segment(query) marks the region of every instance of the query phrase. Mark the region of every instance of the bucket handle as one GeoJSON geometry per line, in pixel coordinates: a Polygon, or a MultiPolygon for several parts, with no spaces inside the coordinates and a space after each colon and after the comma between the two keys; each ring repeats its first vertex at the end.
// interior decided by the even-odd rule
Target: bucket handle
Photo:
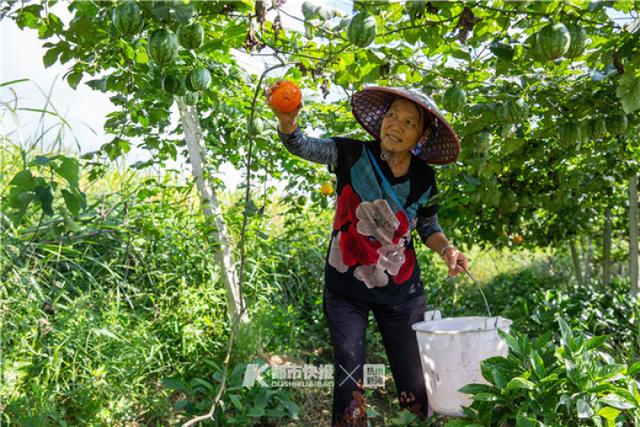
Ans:
{"type": "MultiPolygon", "coordinates": [[[[462,264],[459,264],[463,270],[472,280],[480,292],[480,293],[482,297],[489,317],[492,317],[491,311],[487,300],[483,291],[481,287],[475,279],[462,264]]],[[[494,328],[497,328],[497,326],[499,318],[500,317],[496,316],[495,325],[494,323],[494,328]]]]}

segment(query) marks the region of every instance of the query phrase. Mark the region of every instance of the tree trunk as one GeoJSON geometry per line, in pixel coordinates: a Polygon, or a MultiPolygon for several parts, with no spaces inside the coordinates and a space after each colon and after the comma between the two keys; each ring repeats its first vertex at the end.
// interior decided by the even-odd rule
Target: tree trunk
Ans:
{"type": "Polygon", "coordinates": [[[639,261],[638,238],[638,178],[637,173],[634,172],[629,178],[629,200],[630,204],[629,213],[629,274],[631,287],[630,288],[631,295],[636,297],[640,292],[640,288],[638,270],[639,261]]]}
{"type": "Polygon", "coordinates": [[[571,237],[570,242],[570,246],[573,263],[575,276],[577,281],[578,285],[582,286],[583,284],[582,276],[579,259],[576,246],[575,239],[571,237]]]}
{"type": "Polygon", "coordinates": [[[214,257],[220,271],[220,278],[226,290],[228,313],[231,321],[235,322],[242,312],[242,316],[238,319],[243,323],[249,323],[249,317],[243,309],[245,306],[238,283],[238,279],[228,238],[225,224],[214,187],[207,182],[203,174],[206,159],[202,143],[202,135],[197,114],[194,108],[186,105],[182,97],[177,97],[177,101],[189,154],[189,158],[192,168],[192,172],[195,179],[200,198],[204,203],[204,215],[214,221],[216,226],[211,235],[216,243],[214,250],[214,257]]]}
{"type": "Polygon", "coordinates": [[[607,207],[605,211],[605,218],[603,238],[602,270],[603,275],[602,278],[604,286],[608,286],[611,281],[611,256],[612,234],[612,217],[611,208],[607,207]]]}
{"type": "Polygon", "coordinates": [[[593,252],[593,248],[592,243],[591,236],[587,236],[586,241],[586,249],[582,251],[586,254],[584,264],[585,264],[584,269],[584,275],[583,284],[588,286],[590,281],[591,269],[591,260],[593,252]]]}

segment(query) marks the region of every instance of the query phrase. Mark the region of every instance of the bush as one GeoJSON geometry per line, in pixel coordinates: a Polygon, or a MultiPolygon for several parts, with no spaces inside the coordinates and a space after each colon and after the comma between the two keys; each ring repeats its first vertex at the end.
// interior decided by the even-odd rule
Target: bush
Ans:
{"type": "Polygon", "coordinates": [[[640,372],[640,362],[630,365],[615,363],[613,357],[602,350],[607,337],[600,336],[588,338],[581,334],[574,333],[564,319],[558,318],[561,333],[552,340],[553,335],[551,330],[533,341],[526,335],[499,333],[509,346],[509,356],[489,358],[481,363],[483,377],[490,384],[471,384],[462,388],[462,392],[472,394],[473,404],[464,410],[469,419],[449,423],[449,427],[467,425],[499,426],[506,425],[529,426],[565,426],[604,425],[615,426],[617,422],[627,425],[640,421],[640,383],[635,378],[640,372]]]}

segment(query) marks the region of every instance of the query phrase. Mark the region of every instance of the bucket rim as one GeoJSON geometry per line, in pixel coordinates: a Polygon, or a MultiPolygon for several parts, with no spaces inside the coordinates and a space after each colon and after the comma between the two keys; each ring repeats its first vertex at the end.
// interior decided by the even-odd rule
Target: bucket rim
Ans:
{"type": "Polygon", "coordinates": [[[461,316],[457,317],[450,317],[434,320],[425,320],[415,323],[410,327],[416,332],[434,335],[458,335],[472,333],[481,333],[489,331],[493,331],[499,329],[503,330],[513,324],[513,320],[499,316],[461,316]],[[424,324],[436,322],[445,322],[448,320],[456,320],[458,319],[472,320],[481,319],[499,319],[493,324],[502,323],[502,327],[495,326],[490,328],[483,329],[463,330],[454,331],[448,330],[423,330],[419,327],[424,324]]]}

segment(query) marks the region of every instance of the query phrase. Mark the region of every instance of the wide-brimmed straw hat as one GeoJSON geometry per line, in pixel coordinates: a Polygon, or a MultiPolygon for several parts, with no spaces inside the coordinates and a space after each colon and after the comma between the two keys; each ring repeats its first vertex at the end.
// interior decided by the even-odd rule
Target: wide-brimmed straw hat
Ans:
{"type": "Polygon", "coordinates": [[[352,112],[354,116],[364,129],[376,139],[380,139],[380,133],[383,117],[392,103],[399,98],[407,99],[419,105],[432,117],[432,132],[427,138],[422,137],[412,150],[415,155],[428,163],[437,164],[445,164],[455,161],[460,151],[460,139],[432,99],[428,96],[416,90],[400,88],[371,86],[354,93],[351,98],[352,112]]]}

